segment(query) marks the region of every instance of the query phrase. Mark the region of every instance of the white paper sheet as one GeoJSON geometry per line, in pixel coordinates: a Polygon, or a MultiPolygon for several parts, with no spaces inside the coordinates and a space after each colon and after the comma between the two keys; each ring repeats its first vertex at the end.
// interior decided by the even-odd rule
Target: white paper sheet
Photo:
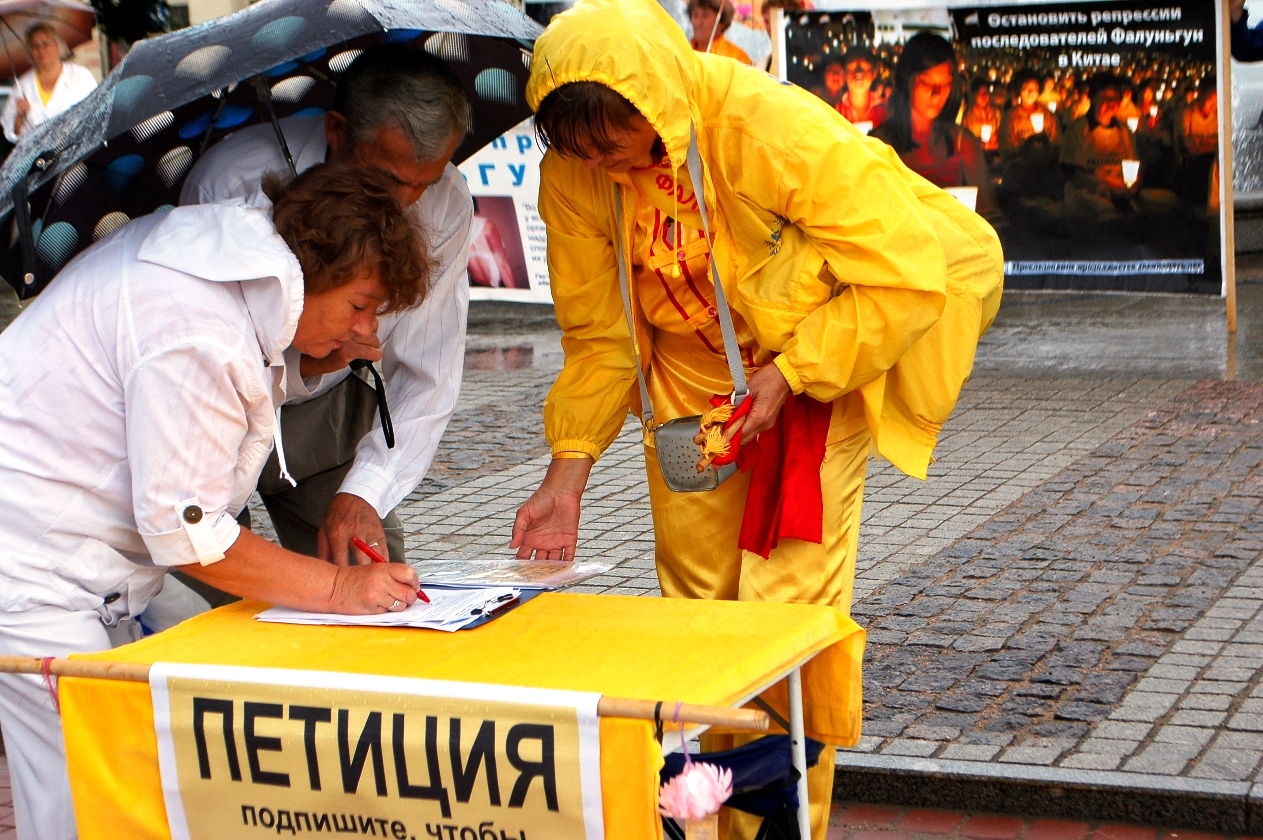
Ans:
{"type": "Polygon", "coordinates": [[[461,559],[443,560],[433,559],[420,561],[414,565],[422,584],[446,584],[467,587],[509,586],[523,588],[554,590],[575,584],[608,571],[613,564],[590,561],[576,562],[522,561],[510,559],[461,559]]]}
{"type": "Polygon", "coordinates": [[[482,618],[484,614],[510,603],[521,595],[519,589],[507,587],[476,587],[472,588],[434,587],[425,590],[432,603],[427,604],[419,599],[404,610],[371,615],[351,615],[315,613],[279,607],[273,607],[256,615],[255,620],[274,623],[334,626],[412,627],[452,631],[458,630],[482,618]]]}

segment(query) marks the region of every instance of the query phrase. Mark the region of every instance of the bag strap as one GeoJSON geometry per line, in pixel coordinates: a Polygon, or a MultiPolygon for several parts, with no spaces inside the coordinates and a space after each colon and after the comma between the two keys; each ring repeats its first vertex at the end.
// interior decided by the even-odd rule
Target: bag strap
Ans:
{"type": "Polygon", "coordinates": [[[686,161],[703,224],[703,230],[707,243],[712,282],[715,290],[716,300],[726,359],[734,385],[733,406],[740,406],[748,394],[745,372],[740,357],[740,350],[713,250],[707,209],[704,194],[704,175],[694,127],[690,123],[690,140],[686,161]]]}
{"type": "MultiPolygon", "coordinates": [[[[720,323],[726,361],[734,384],[733,404],[739,407],[749,394],[739,347],[711,242],[709,221],[704,195],[703,169],[694,128],[690,124],[690,141],[686,160],[703,224],[703,232],[707,243],[711,277],[716,296],[716,308],[720,323]]],[[[621,189],[616,183],[614,189],[617,265],[622,299],[631,338],[642,405],[642,422],[647,430],[654,430],[654,417],[640,356],[631,300],[625,244],[623,237],[623,213],[621,189]]]]}
{"type": "Polygon", "coordinates": [[[636,327],[634,322],[625,249],[623,239],[623,217],[621,187],[615,183],[614,187],[615,219],[618,271],[623,306],[630,333],[640,393],[642,408],[641,420],[644,428],[648,431],[653,431],[655,427],[652,407],[640,357],[636,327]]]}

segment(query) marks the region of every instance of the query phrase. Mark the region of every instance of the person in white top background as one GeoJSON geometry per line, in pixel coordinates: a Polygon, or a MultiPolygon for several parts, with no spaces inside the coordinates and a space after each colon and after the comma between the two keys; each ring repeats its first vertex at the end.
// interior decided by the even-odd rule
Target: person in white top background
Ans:
{"type": "MultiPolygon", "coordinates": [[[[283,546],[340,564],[369,561],[350,544],[356,536],[396,562],[403,562],[403,528],[392,511],[424,478],[457,402],[462,375],[469,293],[468,262],[474,202],[462,176],[450,160],[469,129],[467,98],[459,79],[445,63],[422,50],[398,44],[367,49],[339,80],[334,104],[323,116],[282,118],[280,127],[299,173],[327,159],[386,171],[396,185],[397,195],[426,231],[435,266],[433,288],[420,308],[383,317],[377,335],[322,362],[302,360],[303,385],[282,412],[285,446],[298,488],[277,483],[275,458],[265,470],[259,487],[283,546]],[[373,408],[376,399],[368,385],[345,365],[355,357],[380,363],[397,440],[389,449],[373,408]]],[[[189,174],[182,189],[181,204],[215,201],[252,192],[265,172],[283,172],[289,168],[271,125],[263,124],[239,131],[209,149],[189,174]]],[[[156,629],[169,622],[145,622],[156,629]]]]}
{"type": "Polygon", "coordinates": [[[8,141],[15,143],[26,130],[56,117],[83,99],[95,89],[97,82],[88,69],[67,60],[71,53],[51,23],[41,22],[33,25],[25,32],[24,40],[34,66],[18,78],[13,93],[0,113],[0,124],[8,141]]]}
{"type": "MultiPolygon", "coordinates": [[[[284,357],[291,346],[310,358],[325,358],[375,330],[378,313],[404,310],[422,301],[432,270],[416,220],[401,209],[388,175],[332,163],[285,184],[270,182],[249,201],[186,207],[139,218],[77,256],[0,336],[0,655],[45,657],[104,650],[135,635],[135,622],[171,568],[231,594],[316,612],[371,614],[404,609],[416,599],[417,576],[407,565],[337,566],[285,550],[237,524],[273,445],[281,447],[276,410],[296,376],[284,357]]],[[[76,836],[60,722],[54,701],[39,676],[0,674],[0,716],[13,788],[18,838],[22,840],[69,840],[76,836]]]]}

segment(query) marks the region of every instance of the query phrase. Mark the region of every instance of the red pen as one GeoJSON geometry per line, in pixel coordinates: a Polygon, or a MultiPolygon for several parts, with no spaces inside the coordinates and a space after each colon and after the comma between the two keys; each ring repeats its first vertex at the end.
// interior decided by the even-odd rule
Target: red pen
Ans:
{"type": "MultiPolygon", "coordinates": [[[[383,557],[370,546],[358,537],[352,537],[351,541],[354,546],[369,557],[375,563],[388,563],[387,559],[383,557]]],[[[419,588],[417,592],[418,597],[425,603],[431,603],[430,600],[423,590],[419,588]]]]}

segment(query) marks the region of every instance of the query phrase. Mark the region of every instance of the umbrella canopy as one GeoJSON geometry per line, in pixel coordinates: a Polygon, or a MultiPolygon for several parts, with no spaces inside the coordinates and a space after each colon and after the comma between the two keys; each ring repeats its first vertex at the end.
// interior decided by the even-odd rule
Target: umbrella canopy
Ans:
{"type": "Polygon", "coordinates": [[[271,99],[278,117],[320,113],[332,103],[337,78],[366,47],[383,42],[413,44],[447,61],[465,85],[472,110],[472,132],[454,156],[457,163],[530,115],[523,94],[533,41],[541,27],[514,8],[496,0],[265,0],[232,15],[138,43],[93,94],[56,119],[27,133],[0,170],[0,220],[12,217],[9,240],[0,247],[0,274],[25,298],[36,294],[74,254],[136,217],[176,203],[183,180],[200,154],[217,140],[246,125],[268,120],[264,99],[271,99]],[[22,210],[29,205],[32,249],[22,248],[22,210]]]}
{"type": "Polygon", "coordinates": [[[72,0],[0,0],[0,79],[15,78],[32,66],[31,58],[23,40],[27,29],[36,22],[50,23],[70,49],[91,39],[95,21],[94,11],[89,5],[72,0]]]}

